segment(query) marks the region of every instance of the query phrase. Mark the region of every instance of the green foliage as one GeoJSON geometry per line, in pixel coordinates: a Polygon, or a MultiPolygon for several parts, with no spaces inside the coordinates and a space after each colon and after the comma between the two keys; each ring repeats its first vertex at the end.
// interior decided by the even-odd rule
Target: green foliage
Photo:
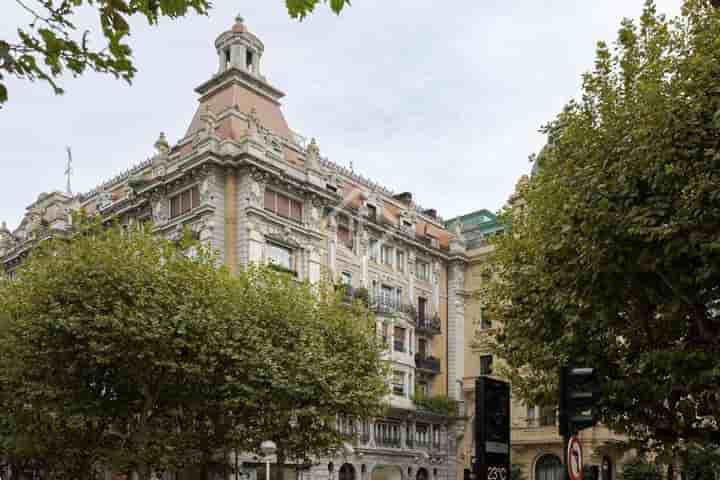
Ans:
{"type": "Polygon", "coordinates": [[[349,0],[285,0],[287,9],[291,17],[301,20],[314,11],[315,8],[320,4],[327,4],[335,14],[340,14],[343,9],[351,3],[349,0]]]}
{"type": "Polygon", "coordinates": [[[683,452],[682,457],[682,472],[686,480],[716,480],[720,475],[720,452],[716,445],[692,445],[683,452]]]}
{"type": "Polygon", "coordinates": [[[623,467],[621,475],[621,480],[662,480],[662,474],[659,466],[653,463],[650,463],[641,458],[637,458],[627,463],[623,467]]]}
{"type": "Polygon", "coordinates": [[[360,287],[356,289],[355,289],[353,294],[355,299],[360,300],[363,304],[363,305],[367,306],[369,305],[370,297],[368,289],[364,287],[360,287]]]}
{"type": "Polygon", "coordinates": [[[539,170],[502,218],[513,230],[496,239],[492,277],[487,293],[488,308],[504,327],[492,349],[506,361],[515,392],[531,404],[556,404],[558,367],[568,361],[597,368],[604,385],[600,412],[603,422],[644,445],[672,446],[682,439],[704,441],[720,423],[719,383],[720,379],[720,187],[720,13],[705,0],[685,0],[680,18],[669,19],[659,14],[649,0],[639,21],[624,20],[613,48],[600,42],[594,69],[583,76],[583,94],[545,128],[550,141],[539,157],[539,170]]]}
{"type": "Polygon", "coordinates": [[[451,399],[444,395],[440,395],[426,396],[418,393],[411,398],[417,407],[423,410],[443,415],[452,416],[456,416],[458,411],[458,406],[456,401],[451,399]]]}
{"type": "Polygon", "coordinates": [[[8,99],[7,86],[2,82],[6,74],[29,81],[40,80],[48,82],[57,94],[64,92],[56,81],[64,72],[77,76],[88,70],[109,74],[130,82],[136,72],[132,59],[132,51],[127,41],[130,34],[130,18],[140,17],[155,26],[162,17],[173,19],[185,16],[189,13],[206,14],[210,6],[209,0],[162,0],[154,1],[116,0],[112,2],[93,0],[29,0],[14,0],[28,14],[30,22],[28,26],[19,26],[17,30],[18,36],[16,40],[0,39],[0,105],[8,99]],[[93,36],[88,28],[82,28],[75,23],[75,14],[86,7],[96,11],[100,27],[100,34],[93,36]]]}
{"type": "Polygon", "coordinates": [[[90,480],[99,464],[136,472],[141,480],[148,480],[151,469],[180,469],[195,465],[206,468],[217,462],[217,455],[232,449],[257,452],[261,440],[272,438],[286,457],[303,459],[339,446],[343,438],[333,427],[337,414],[364,418],[378,413],[385,390],[383,361],[372,323],[363,308],[343,305],[321,285],[312,286],[268,268],[249,268],[235,277],[217,266],[217,260],[197,244],[192,259],[184,254],[189,244],[172,242],[143,233],[149,229],[106,229],[95,223],[81,223],[71,240],[48,241],[35,250],[14,281],[0,284],[0,449],[0,457],[7,457],[16,465],[38,460],[48,479],[90,480]],[[291,429],[289,419],[296,419],[299,427],[291,429]]]}
{"type": "MultiPolygon", "coordinates": [[[[130,25],[133,19],[140,18],[155,26],[161,18],[177,19],[192,13],[206,15],[212,6],[210,0],[155,0],[151,1],[129,0],[12,0],[29,16],[28,26],[18,26],[16,39],[0,39],[0,106],[8,100],[8,88],[4,81],[6,75],[29,81],[41,80],[48,83],[56,94],[64,93],[57,80],[65,73],[78,76],[88,71],[111,74],[130,83],[137,71],[133,63],[132,50],[128,42],[131,32],[130,25]],[[92,9],[97,15],[100,31],[93,35],[90,27],[77,25],[75,15],[83,9],[92,9]]],[[[286,0],[286,6],[290,17],[301,20],[314,11],[318,4],[325,3],[338,15],[345,6],[351,5],[348,0],[286,0]]]]}

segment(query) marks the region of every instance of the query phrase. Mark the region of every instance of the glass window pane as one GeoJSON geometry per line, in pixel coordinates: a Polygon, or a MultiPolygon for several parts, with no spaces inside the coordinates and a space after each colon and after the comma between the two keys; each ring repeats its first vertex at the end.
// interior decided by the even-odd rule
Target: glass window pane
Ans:
{"type": "Polygon", "coordinates": [[[180,215],[181,210],[180,209],[180,197],[181,196],[177,195],[173,197],[172,198],[170,202],[171,217],[175,217],[179,215],[180,215]]]}
{"type": "Polygon", "coordinates": [[[292,269],[292,253],[290,249],[273,244],[267,244],[267,257],[269,262],[283,267],[288,269],[292,269]]]}
{"type": "Polygon", "coordinates": [[[266,190],[264,196],[264,208],[271,211],[275,211],[275,195],[274,191],[266,190]]]}
{"type": "Polygon", "coordinates": [[[277,194],[277,211],[276,213],[280,215],[285,217],[289,217],[290,213],[289,198],[281,194],[277,194]]]}

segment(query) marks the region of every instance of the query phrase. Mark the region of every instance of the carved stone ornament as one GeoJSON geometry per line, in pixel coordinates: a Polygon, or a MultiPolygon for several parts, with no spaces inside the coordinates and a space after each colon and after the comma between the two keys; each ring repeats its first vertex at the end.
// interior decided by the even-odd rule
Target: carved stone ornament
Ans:
{"type": "Polygon", "coordinates": [[[310,210],[310,218],[312,223],[317,225],[320,221],[321,217],[320,210],[317,206],[313,205],[310,210]]]}
{"type": "Polygon", "coordinates": [[[154,145],[156,149],[158,156],[165,157],[169,151],[170,147],[164,132],[160,132],[159,137],[154,145]]]}
{"type": "Polygon", "coordinates": [[[15,239],[7,227],[6,222],[3,221],[0,227],[0,256],[4,255],[14,247],[17,243],[15,239]]]}
{"type": "Polygon", "coordinates": [[[113,201],[111,192],[104,188],[98,193],[97,202],[97,210],[103,210],[107,208],[111,205],[113,201]]]}
{"type": "Polygon", "coordinates": [[[152,208],[152,215],[153,223],[157,225],[165,224],[169,220],[168,203],[164,198],[154,201],[152,208]]]}
{"type": "Polygon", "coordinates": [[[248,193],[248,199],[249,203],[256,206],[260,205],[263,197],[262,187],[261,187],[260,183],[252,179],[251,178],[248,193]]]}
{"type": "Polygon", "coordinates": [[[214,195],[213,197],[212,192],[210,178],[206,177],[200,182],[199,186],[200,202],[202,204],[212,204],[214,200],[214,195]]]}
{"type": "Polygon", "coordinates": [[[310,143],[306,149],[305,165],[307,169],[316,170],[320,170],[320,151],[315,138],[312,138],[310,143]]]}
{"type": "Polygon", "coordinates": [[[260,137],[259,130],[260,132],[260,123],[258,118],[256,109],[253,107],[249,113],[247,118],[248,124],[248,136],[253,139],[258,140],[260,137]]]}
{"type": "Polygon", "coordinates": [[[457,241],[463,242],[465,241],[464,236],[462,232],[462,226],[461,222],[458,221],[455,225],[454,230],[453,232],[457,241]]]}

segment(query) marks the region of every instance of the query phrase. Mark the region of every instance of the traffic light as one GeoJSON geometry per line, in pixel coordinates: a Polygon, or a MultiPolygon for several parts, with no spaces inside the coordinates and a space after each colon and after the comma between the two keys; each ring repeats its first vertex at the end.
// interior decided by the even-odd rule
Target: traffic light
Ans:
{"type": "Polygon", "coordinates": [[[595,407],[600,397],[600,389],[596,371],[592,368],[577,368],[564,366],[560,370],[560,385],[559,432],[561,436],[566,437],[574,434],[580,430],[593,427],[597,422],[595,411],[595,407]]]}

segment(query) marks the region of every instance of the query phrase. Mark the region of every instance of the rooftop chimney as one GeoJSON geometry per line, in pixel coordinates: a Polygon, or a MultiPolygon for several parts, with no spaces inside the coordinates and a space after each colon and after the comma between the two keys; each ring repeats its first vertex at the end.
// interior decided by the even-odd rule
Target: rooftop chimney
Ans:
{"type": "Polygon", "coordinates": [[[412,201],[412,193],[408,192],[403,192],[393,196],[395,199],[401,202],[409,205],[412,201]]]}

